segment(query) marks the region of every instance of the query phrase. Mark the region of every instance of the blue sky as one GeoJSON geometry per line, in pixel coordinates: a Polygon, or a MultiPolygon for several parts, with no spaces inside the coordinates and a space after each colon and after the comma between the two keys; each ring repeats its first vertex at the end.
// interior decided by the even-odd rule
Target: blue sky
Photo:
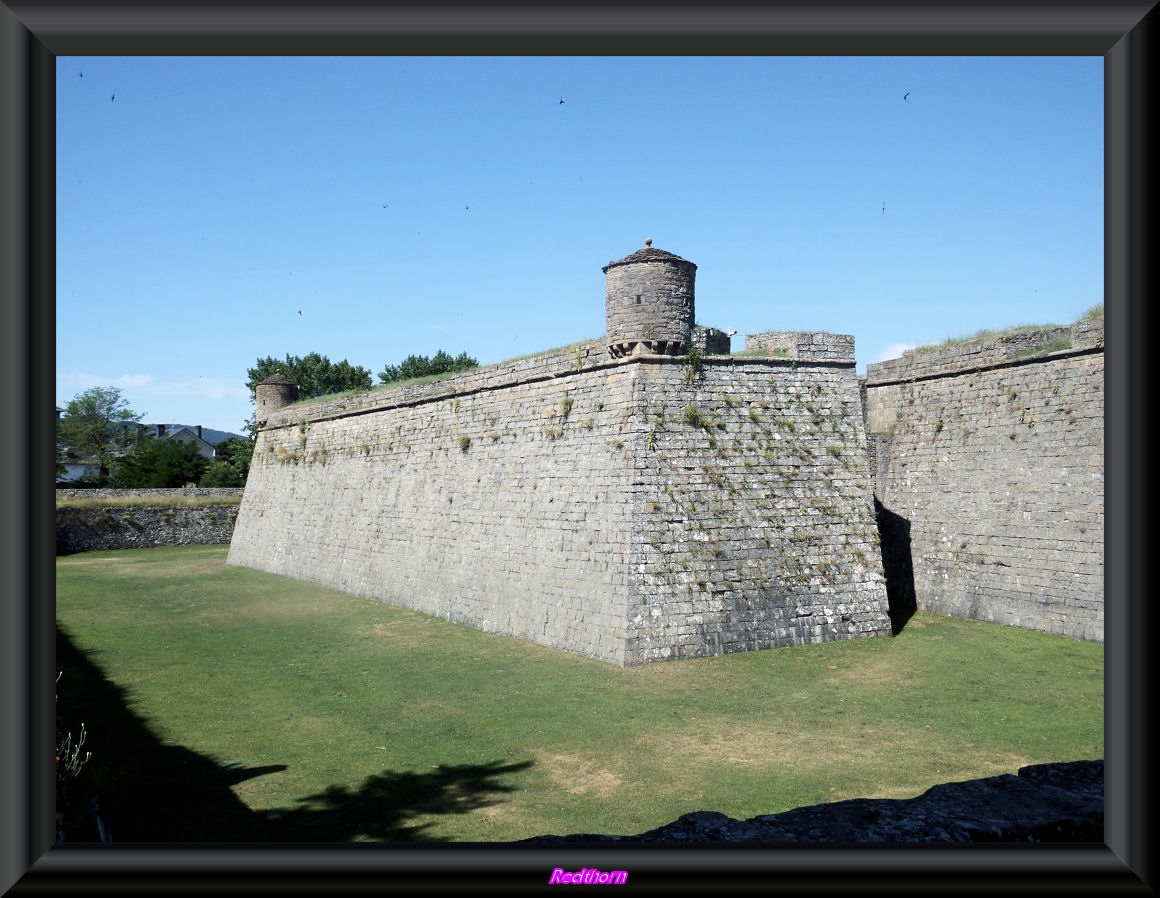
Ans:
{"type": "Polygon", "coordinates": [[[604,334],[604,265],[642,248],[645,240],[696,263],[697,322],[743,334],[774,330],[817,330],[854,335],[858,370],[912,346],[1019,324],[1068,324],[1103,299],[1103,57],[61,57],[57,60],[57,404],[93,386],[115,386],[146,422],[175,422],[241,433],[253,407],[244,381],[259,357],[318,353],[378,371],[413,354],[468,353],[484,365],[604,334]]]}

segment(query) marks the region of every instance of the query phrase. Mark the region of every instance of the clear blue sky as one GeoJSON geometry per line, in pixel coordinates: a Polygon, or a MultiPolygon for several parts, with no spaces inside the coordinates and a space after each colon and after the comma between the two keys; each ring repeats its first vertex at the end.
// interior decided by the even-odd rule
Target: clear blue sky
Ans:
{"type": "Polygon", "coordinates": [[[1019,324],[1068,324],[1103,299],[1103,57],[64,57],[57,61],[57,403],[62,406],[89,386],[115,386],[147,423],[182,423],[241,433],[253,407],[244,381],[259,357],[318,353],[377,372],[411,354],[466,353],[487,364],[604,334],[604,265],[652,244],[696,263],[697,322],[743,334],[774,330],[818,330],[854,335],[858,370],[917,345],[1019,324]]]}

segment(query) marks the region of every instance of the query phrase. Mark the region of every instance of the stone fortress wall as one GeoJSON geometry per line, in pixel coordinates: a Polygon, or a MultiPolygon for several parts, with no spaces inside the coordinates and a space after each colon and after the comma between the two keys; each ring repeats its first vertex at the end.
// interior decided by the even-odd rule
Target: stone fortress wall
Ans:
{"type": "MultiPolygon", "coordinates": [[[[918,564],[946,560],[926,549],[925,529],[953,519],[949,509],[929,521],[922,515],[933,500],[898,473],[905,459],[952,470],[922,437],[915,414],[933,402],[944,374],[932,370],[913,407],[888,369],[878,365],[864,383],[856,376],[852,336],[808,333],[750,335],[744,353],[731,355],[728,334],[694,326],[693,263],[649,247],[606,267],[607,338],[463,373],[447,380],[287,405],[293,389],[283,381],[258,386],[259,435],[228,562],[264,570],[623,665],[892,633],[884,557],[891,572],[891,597],[923,594],[921,607],[946,608],[947,575],[898,580],[899,556],[918,564]],[[879,525],[910,515],[910,555],[880,544],[879,525]],[[639,306],[657,312],[657,331],[638,320],[639,306]],[[876,514],[875,485],[884,512],[876,514]]],[[[1092,639],[1102,628],[1102,591],[1092,570],[1103,562],[1090,553],[1077,560],[1074,635],[1092,639]]],[[[1015,550],[972,595],[1032,594],[1028,579],[1034,555],[1015,550]]],[[[1102,530],[1102,490],[1095,501],[1091,477],[1076,482],[1076,503],[1100,508],[1087,547],[1102,530]]],[[[1103,355],[1070,352],[1080,369],[1103,355]]],[[[958,610],[986,618],[982,605],[958,602],[958,610]]],[[[999,561],[1003,543],[993,539],[985,559],[999,561]]],[[[1077,382],[1056,377],[1051,387],[1074,390],[1077,382]]],[[[962,398],[956,412],[966,421],[972,406],[962,398]]],[[[1028,614],[1002,622],[1034,623],[1028,614]]]]}
{"type": "Polygon", "coordinates": [[[995,622],[1102,643],[1104,530],[1103,454],[1104,384],[1103,317],[1082,319],[1070,327],[996,337],[866,366],[866,418],[893,602],[941,614],[995,622]],[[1036,353],[1042,347],[1069,347],[1036,353]]]}

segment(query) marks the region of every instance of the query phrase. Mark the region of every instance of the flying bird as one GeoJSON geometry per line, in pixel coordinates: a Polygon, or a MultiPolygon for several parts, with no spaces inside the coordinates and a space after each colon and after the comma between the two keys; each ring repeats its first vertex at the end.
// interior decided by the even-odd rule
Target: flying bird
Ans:
{"type": "Polygon", "coordinates": [[[465,210],[469,210],[469,205],[465,204],[465,210]]]}
{"type": "Polygon", "coordinates": [[[885,202],[883,202],[882,209],[882,213],[884,216],[886,206],[885,202]]]}
{"type": "Polygon", "coordinates": [[[80,78],[82,78],[84,77],[83,72],[80,72],[79,75],[80,78]]]}
{"type": "Polygon", "coordinates": [[[564,98],[561,96],[559,100],[559,104],[564,104],[564,98]]]}
{"type": "Polygon", "coordinates": [[[909,102],[908,98],[909,96],[909,92],[908,92],[903,96],[904,101],[909,102]]]}
{"type": "Polygon", "coordinates": [[[299,315],[301,316],[303,314],[301,309],[299,309],[298,312],[299,315]]]}
{"type": "Polygon", "coordinates": [[[110,98],[110,102],[116,101],[115,100],[115,94],[116,93],[112,94],[110,98]]]}

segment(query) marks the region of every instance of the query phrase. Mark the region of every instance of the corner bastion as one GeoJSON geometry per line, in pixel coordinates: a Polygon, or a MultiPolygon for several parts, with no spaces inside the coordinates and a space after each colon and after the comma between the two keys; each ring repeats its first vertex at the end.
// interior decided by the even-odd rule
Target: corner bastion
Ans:
{"type": "Polygon", "coordinates": [[[843,335],[778,336],[776,350],[730,354],[728,334],[694,327],[693,263],[648,247],[606,267],[608,330],[605,338],[463,373],[445,380],[298,403],[284,381],[263,391],[256,446],[227,561],[375,599],[622,666],[891,633],[853,339],[843,335]]]}

